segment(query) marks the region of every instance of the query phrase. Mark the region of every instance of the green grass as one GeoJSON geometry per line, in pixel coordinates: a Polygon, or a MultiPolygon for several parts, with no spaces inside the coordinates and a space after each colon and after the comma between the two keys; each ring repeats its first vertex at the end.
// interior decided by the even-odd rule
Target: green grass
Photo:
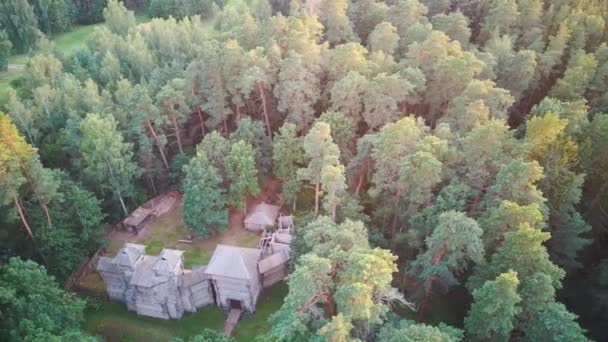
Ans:
{"type": "Polygon", "coordinates": [[[255,314],[244,317],[239,323],[234,332],[233,335],[237,341],[253,341],[252,337],[264,334],[269,330],[270,326],[268,319],[270,316],[280,308],[288,291],[288,286],[284,283],[280,283],[264,291],[258,300],[255,314]]]}
{"type": "MultiPolygon", "coordinates": [[[[172,337],[188,338],[198,334],[205,328],[221,331],[225,318],[224,312],[213,306],[204,307],[196,313],[186,315],[180,320],[163,320],[139,316],[132,312],[128,312],[125,305],[121,303],[101,301],[98,305],[93,305],[85,311],[85,329],[91,333],[102,336],[106,342],[138,341],[165,342],[172,337]]],[[[258,301],[256,314],[244,316],[236,328],[233,335],[238,342],[247,342],[252,341],[254,337],[265,333],[269,328],[268,317],[280,307],[287,292],[287,286],[283,282],[265,290],[258,301]]]]}
{"type": "Polygon", "coordinates": [[[71,31],[63,33],[58,35],[52,39],[56,49],[63,54],[67,56],[71,55],[78,50],[84,48],[86,45],[87,38],[96,28],[104,26],[106,24],[101,23],[99,24],[90,25],[82,26],[75,26],[71,31]]]}
{"type": "Polygon", "coordinates": [[[97,308],[90,308],[85,312],[86,330],[93,334],[103,336],[104,340],[108,342],[117,341],[153,341],[165,342],[175,336],[186,338],[196,335],[206,328],[221,330],[224,320],[224,313],[219,309],[211,306],[203,308],[196,313],[186,315],[182,320],[164,320],[140,316],[128,311],[124,303],[110,302],[101,302],[97,308]]]}

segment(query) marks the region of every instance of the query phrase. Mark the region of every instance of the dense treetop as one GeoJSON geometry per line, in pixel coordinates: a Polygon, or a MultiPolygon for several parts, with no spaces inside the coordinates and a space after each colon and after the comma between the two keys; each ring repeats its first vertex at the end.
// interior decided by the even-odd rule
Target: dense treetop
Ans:
{"type": "MultiPolygon", "coordinates": [[[[47,39],[37,39],[36,9],[11,6],[28,25],[0,30],[0,67],[3,49],[16,34],[24,37],[18,44],[37,45],[38,51],[26,64],[23,77],[11,92],[0,120],[0,185],[5,195],[0,197],[1,246],[9,254],[35,259],[60,278],[101,241],[94,228],[104,219],[117,220],[144,199],[167,189],[184,190],[184,221],[197,235],[208,236],[225,228],[227,208],[246,210],[247,198],[259,195],[262,182],[273,176],[282,182],[281,202],[297,214],[296,248],[288,294],[281,309],[272,317],[268,341],[379,341],[538,340],[583,341],[602,334],[594,327],[589,335],[557,297],[569,291],[568,278],[584,278],[605,255],[608,194],[608,82],[607,7],[602,1],[486,0],[472,2],[407,0],[253,0],[225,7],[204,1],[148,1],[156,18],[146,27],[137,26],[129,8],[140,8],[137,2],[110,1],[99,13],[109,25],[95,29],[85,48],[68,57],[55,52],[47,39]],[[469,310],[449,326],[426,319],[436,300],[447,302],[455,290],[471,294],[469,310]],[[90,237],[60,261],[49,257],[80,233],[90,237]],[[76,225],[62,212],[85,209],[89,216],[76,225]],[[414,308],[419,322],[398,316],[414,308]]],[[[585,290],[591,298],[602,298],[601,291],[588,281],[585,290]]],[[[606,300],[592,299],[599,308],[606,300]]]]}

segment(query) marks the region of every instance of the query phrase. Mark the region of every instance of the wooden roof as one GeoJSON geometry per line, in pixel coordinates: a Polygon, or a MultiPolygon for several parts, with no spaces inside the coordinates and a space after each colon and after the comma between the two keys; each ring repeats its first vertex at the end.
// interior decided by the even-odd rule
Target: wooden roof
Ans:
{"type": "Polygon", "coordinates": [[[274,225],[276,221],[279,214],[280,208],[279,206],[272,205],[262,202],[254,207],[252,211],[248,214],[244,221],[246,225],[251,224],[266,226],[270,226],[274,225]]]}
{"type": "Polygon", "coordinates": [[[250,248],[245,248],[218,244],[209,263],[205,270],[205,274],[213,276],[217,276],[248,280],[257,279],[257,261],[259,260],[260,252],[258,249],[250,248]]]}

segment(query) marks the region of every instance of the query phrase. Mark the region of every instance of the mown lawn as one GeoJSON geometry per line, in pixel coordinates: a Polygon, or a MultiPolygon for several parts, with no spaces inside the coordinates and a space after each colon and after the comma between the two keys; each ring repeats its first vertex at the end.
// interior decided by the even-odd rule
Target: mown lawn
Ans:
{"type": "MultiPolygon", "coordinates": [[[[101,336],[108,342],[126,342],[135,341],[166,342],[172,337],[188,338],[196,335],[206,328],[221,331],[225,320],[224,312],[213,306],[206,307],[193,314],[187,314],[180,320],[163,320],[140,316],[126,310],[126,306],[121,303],[103,301],[85,311],[85,329],[91,333],[101,336]]],[[[280,307],[287,292],[287,285],[280,283],[264,291],[258,301],[256,314],[244,316],[234,332],[234,336],[237,341],[246,342],[253,341],[254,337],[264,333],[269,329],[268,317],[280,307]]]]}

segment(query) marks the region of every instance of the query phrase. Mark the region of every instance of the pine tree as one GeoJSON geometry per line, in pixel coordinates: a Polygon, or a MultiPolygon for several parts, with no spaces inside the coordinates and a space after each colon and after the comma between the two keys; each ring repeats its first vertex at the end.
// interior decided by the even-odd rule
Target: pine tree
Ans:
{"type": "Polygon", "coordinates": [[[495,280],[486,282],[481,288],[477,289],[473,292],[473,297],[474,301],[468,313],[464,323],[468,338],[475,340],[510,341],[511,333],[514,327],[514,320],[521,310],[518,305],[521,300],[517,292],[519,281],[517,277],[517,273],[513,271],[499,275],[495,280]]]}
{"type": "Polygon", "coordinates": [[[230,203],[235,206],[239,205],[243,205],[243,212],[246,213],[247,211],[246,201],[248,196],[257,196],[260,191],[257,175],[257,169],[255,163],[255,156],[254,151],[251,145],[241,140],[232,144],[230,152],[226,157],[226,165],[227,173],[230,184],[228,195],[230,203]]]}
{"type": "Polygon", "coordinates": [[[300,190],[301,185],[298,175],[298,171],[301,167],[304,160],[303,140],[297,136],[295,124],[286,123],[279,129],[279,133],[274,141],[273,150],[274,174],[283,181],[282,188],[282,199],[284,203],[292,203],[295,212],[297,196],[300,190]]]}
{"type": "Polygon", "coordinates": [[[110,193],[118,199],[125,216],[129,214],[124,199],[134,195],[133,181],[138,177],[139,171],[132,159],[133,155],[132,144],[125,142],[121,133],[117,131],[117,121],[111,116],[104,116],[97,114],[89,114],[80,124],[82,139],[79,146],[82,163],[82,174],[90,187],[97,189],[103,195],[110,193]]]}
{"type": "Polygon", "coordinates": [[[298,177],[309,182],[313,187],[315,191],[315,216],[319,211],[319,204],[321,185],[321,180],[322,170],[327,166],[335,166],[339,165],[339,148],[333,141],[331,134],[331,128],[327,123],[321,122],[316,122],[304,139],[303,145],[305,156],[308,161],[307,167],[303,168],[298,171],[298,177]]]}
{"type": "Polygon", "coordinates": [[[321,0],[320,6],[320,10],[322,22],[326,29],[326,34],[327,40],[330,44],[335,45],[342,43],[357,41],[358,39],[353,31],[352,25],[349,18],[346,13],[348,8],[349,0],[321,0]]]}
{"type": "Polygon", "coordinates": [[[228,215],[225,207],[226,203],[225,195],[222,186],[222,179],[215,168],[209,162],[203,150],[199,149],[196,154],[184,168],[185,176],[182,187],[184,192],[184,221],[187,226],[200,237],[207,237],[221,231],[225,230],[228,222],[228,215]]]}

